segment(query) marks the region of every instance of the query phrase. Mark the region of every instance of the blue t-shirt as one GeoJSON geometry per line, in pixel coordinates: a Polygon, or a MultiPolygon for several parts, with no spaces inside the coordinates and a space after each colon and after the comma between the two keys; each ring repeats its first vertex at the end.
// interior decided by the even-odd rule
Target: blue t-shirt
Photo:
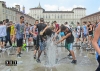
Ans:
{"type": "Polygon", "coordinates": [[[60,32],[61,37],[64,36],[64,32],[60,32]]]}
{"type": "Polygon", "coordinates": [[[83,28],[83,34],[86,35],[87,35],[87,26],[84,25],[83,28]]]}
{"type": "Polygon", "coordinates": [[[7,34],[6,29],[6,25],[1,25],[0,28],[0,37],[5,37],[7,34]]]}
{"type": "Polygon", "coordinates": [[[15,25],[17,26],[15,27],[16,29],[16,38],[18,39],[22,39],[23,38],[24,30],[24,25],[25,27],[24,23],[20,24],[19,23],[15,25]]]}
{"type": "Polygon", "coordinates": [[[27,27],[25,28],[26,34],[27,35],[29,35],[29,27],[27,27]]]}

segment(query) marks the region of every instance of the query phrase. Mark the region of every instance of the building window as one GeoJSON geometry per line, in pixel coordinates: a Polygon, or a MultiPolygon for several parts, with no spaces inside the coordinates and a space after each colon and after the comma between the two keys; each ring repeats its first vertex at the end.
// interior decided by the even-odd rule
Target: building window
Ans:
{"type": "Polygon", "coordinates": [[[4,8],[3,11],[4,13],[4,8]]]}
{"type": "Polygon", "coordinates": [[[6,16],[6,19],[8,19],[8,16],[6,16]]]}
{"type": "Polygon", "coordinates": [[[59,20],[59,15],[58,18],[59,20]]]}
{"type": "Polygon", "coordinates": [[[61,14],[61,18],[62,20],[62,16],[61,14]]]}
{"type": "Polygon", "coordinates": [[[39,18],[39,16],[36,17],[39,18]]]}
{"type": "Polygon", "coordinates": [[[7,9],[6,12],[7,14],[7,9]]]}
{"type": "Polygon", "coordinates": [[[49,18],[50,20],[50,15],[49,18]]]}
{"type": "Polygon", "coordinates": [[[47,15],[46,18],[47,20],[47,15]]]}

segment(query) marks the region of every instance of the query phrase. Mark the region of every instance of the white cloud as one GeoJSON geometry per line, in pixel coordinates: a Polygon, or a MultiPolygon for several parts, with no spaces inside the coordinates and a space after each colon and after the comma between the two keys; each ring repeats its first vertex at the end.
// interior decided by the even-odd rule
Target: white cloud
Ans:
{"type": "Polygon", "coordinates": [[[44,5],[44,6],[47,11],[52,10],[57,10],[58,6],[56,5],[51,5],[47,4],[49,5],[44,5]]]}
{"type": "Polygon", "coordinates": [[[48,5],[44,5],[44,9],[48,11],[59,11],[57,10],[64,11],[70,11],[74,8],[79,7],[84,8],[84,6],[80,5],[74,5],[71,7],[60,6],[60,7],[57,5],[52,5],[46,4],[48,5]]]}

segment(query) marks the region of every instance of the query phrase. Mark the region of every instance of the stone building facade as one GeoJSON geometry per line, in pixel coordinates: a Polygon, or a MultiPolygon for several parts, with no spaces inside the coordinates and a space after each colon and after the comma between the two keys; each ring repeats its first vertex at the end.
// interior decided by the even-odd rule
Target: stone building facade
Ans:
{"type": "Polygon", "coordinates": [[[15,22],[13,23],[18,23],[20,20],[20,16],[24,16],[25,18],[25,22],[27,22],[31,24],[34,24],[35,20],[35,19],[27,14],[25,14],[25,7],[23,7],[23,11],[20,11],[20,5],[16,5],[16,6],[11,8],[6,6],[6,3],[4,1],[0,1],[0,21],[4,20],[5,19],[10,19],[8,20],[15,22]]]}
{"type": "Polygon", "coordinates": [[[85,20],[85,22],[90,21],[91,21],[93,25],[95,22],[98,22],[96,21],[100,19],[100,12],[95,12],[97,13],[94,13],[90,15],[86,16],[82,18],[81,17],[81,22],[82,24],[85,20]]]}
{"type": "Polygon", "coordinates": [[[41,18],[44,18],[45,22],[50,22],[51,23],[56,20],[59,24],[62,24],[67,21],[68,23],[72,23],[76,24],[78,21],[79,23],[81,18],[86,16],[86,9],[84,8],[76,7],[78,8],[73,8],[73,10],[71,11],[44,11],[46,10],[42,8],[40,4],[40,2],[38,6],[39,7],[34,8],[30,8],[30,10],[29,15],[38,20],[41,18]]]}

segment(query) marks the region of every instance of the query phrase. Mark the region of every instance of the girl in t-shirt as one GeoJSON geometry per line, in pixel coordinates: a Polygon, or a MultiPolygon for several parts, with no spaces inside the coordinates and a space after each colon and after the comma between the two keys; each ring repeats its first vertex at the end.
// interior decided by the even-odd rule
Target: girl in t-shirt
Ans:
{"type": "Polygon", "coordinates": [[[15,46],[15,27],[12,21],[10,21],[11,29],[10,33],[10,37],[12,44],[12,46],[15,46]]]}

